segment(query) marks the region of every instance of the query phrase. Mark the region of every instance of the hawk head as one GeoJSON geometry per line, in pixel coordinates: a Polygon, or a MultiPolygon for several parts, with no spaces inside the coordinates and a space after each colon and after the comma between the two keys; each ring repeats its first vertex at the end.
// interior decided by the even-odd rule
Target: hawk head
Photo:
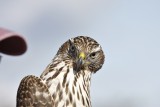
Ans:
{"type": "Polygon", "coordinates": [[[91,74],[97,72],[102,66],[104,62],[104,57],[105,57],[101,47],[95,40],[89,37],[83,36],[77,36],[79,37],[72,38],[67,41],[61,46],[56,55],[52,61],[46,68],[39,78],[31,75],[24,78],[21,82],[20,86],[18,90],[17,99],[17,107],[23,106],[27,107],[31,106],[42,107],[91,107],[90,92],[90,88],[91,74]]]}
{"type": "Polygon", "coordinates": [[[101,68],[104,62],[104,58],[105,58],[103,51],[99,43],[93,39],[89,37],[85,36],[77,36],[79,37],[72,38],[65,42],[60,48],[57,54],[57,55],[61,57],[61,59],[67,63],[68,62],[73,62],[70,64],[72,64],[74,71],[75,74],[82,70],[86,70],[90,72],[95,73],[101,68]]]}

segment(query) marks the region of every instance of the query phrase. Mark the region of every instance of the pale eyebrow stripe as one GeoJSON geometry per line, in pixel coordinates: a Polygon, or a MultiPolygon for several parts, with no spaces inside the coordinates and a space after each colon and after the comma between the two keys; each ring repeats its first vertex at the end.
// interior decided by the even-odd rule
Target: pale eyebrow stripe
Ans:
{"type": "Polygon", "coordinates": [[[100,45],[93,50],[95,52],[96,52],[101,50],[101,46],[100,45]]]}

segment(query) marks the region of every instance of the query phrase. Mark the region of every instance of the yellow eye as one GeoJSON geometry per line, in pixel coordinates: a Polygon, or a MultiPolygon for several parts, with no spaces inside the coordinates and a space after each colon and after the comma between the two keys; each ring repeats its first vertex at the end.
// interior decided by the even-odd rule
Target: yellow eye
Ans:
{"type": "Polygon", "coordinates": [[[71,52],[74,52],[76,50],[75,46],[71,46],[70,49],[71,52]]]}
{"type": "Polygon", "coordinates": [[[94,52],[90,54],[90,56],[93,60],[95,58],[96,54],[96,52],[94,52]]]}
{"type": "Polygon", "coordinates": [[[77,54],[76,48],[73,44],[71,47],[70,45],[69,51],[70,52],[68,52],[71,57],[76,58],[77,54]]]}

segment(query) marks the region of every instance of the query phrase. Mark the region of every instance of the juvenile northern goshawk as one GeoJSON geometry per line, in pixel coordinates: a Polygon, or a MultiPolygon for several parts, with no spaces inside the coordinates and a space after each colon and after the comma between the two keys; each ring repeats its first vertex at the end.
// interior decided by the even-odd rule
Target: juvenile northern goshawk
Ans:
{"type": "Polygon", "coordinates": [[[92,74],[97,72],[102,66],[104,62],[105,57],[102,49],[98,42],[97,42],[93,39],[89,37],[83,36],[77,36],[79,37],[72,38],[65,42],[59,49],[57,53],[51,62],[46,68],[39,78],[38,77],[31,75],[27,76],[22,79],[18,89],[17,96],[17,107],[91,107],[90,92],[90,86],[91,76],[92,74]]]}

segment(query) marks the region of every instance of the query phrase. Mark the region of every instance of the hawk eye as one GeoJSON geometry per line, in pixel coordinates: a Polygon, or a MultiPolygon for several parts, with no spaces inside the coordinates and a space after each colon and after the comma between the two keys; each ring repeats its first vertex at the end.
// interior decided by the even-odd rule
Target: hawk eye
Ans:
{"type": "Polygon", "coordinates": [[[73,45],[72,44],[69,48],[69,52],[70,56],[73,56],[71,57],[76,58],[77,54],[76,47],[73,45]]]}
{"type": "Polygon", "coordinates": [[[75,46],[72,45],[70,48],[70,51],[73,52],[76,50],[75,46]]]}
{"type": "Polygon", "coordinates": [[[90,54],[90,56],[93,60],[95,58],[96,54],[96,52],[94,52],[90,54]]]}
{"type": "Polygon", "coordinates": [[[70,39],[69,42],[69,46],[70,44],[69,49],[70,52],[75,52],[76,50],[76,48],[74,44],[70,39]]]}

